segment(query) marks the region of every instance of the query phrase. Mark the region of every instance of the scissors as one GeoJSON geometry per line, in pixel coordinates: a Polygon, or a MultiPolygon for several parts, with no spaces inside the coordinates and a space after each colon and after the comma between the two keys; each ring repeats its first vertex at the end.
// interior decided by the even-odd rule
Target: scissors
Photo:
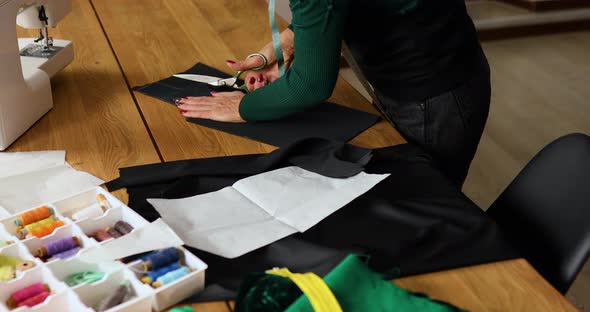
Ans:
{"type": "Polygon", "coordinates": [[[268,62],[267,58],[262,54],[258,53],[254,53],[247,56],[246,58],[257,57],[261,58],[263,62],[262,65],[252,68],[240,71],[238,71],[233,77],[227,78],[222,78],[204,75],[192,74],[178,74],[172,75],[175,77],[185,79],[202,83],[206,83],[213,86],[227,86],[236,89],[244,91],[248,93],[249,91],[246,84],[239,86],[237,84],[238,79],[245,71],[252,70],[257,71],[265,68],[268,62]]]}

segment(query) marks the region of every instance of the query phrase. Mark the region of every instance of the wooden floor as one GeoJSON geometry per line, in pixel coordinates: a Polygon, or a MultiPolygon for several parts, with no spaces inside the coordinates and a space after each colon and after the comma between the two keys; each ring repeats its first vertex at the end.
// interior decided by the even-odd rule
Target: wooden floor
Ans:
{"type": "MultiPolygon", "coordinates": [[[[545,145],[558,137],[571,132],[582,132],[590,135],[590,31],[584,32],[567,33],[497,41],[483,43],[492,71],[492,105],[487,125],[464,188],[465,193],[485,210],[530,159],[545,145]]],[[[582,272],[570,292],[570,298],[590,312],[590,264],[587,268],[582,272]]]]}

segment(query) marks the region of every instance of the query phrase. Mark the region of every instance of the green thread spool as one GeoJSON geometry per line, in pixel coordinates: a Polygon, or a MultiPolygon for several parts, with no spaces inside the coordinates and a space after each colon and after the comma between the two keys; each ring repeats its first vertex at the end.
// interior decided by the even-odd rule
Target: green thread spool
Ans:
{"type": "Polygon", "coordinates": [[[91,284],[100,281],[106,274],[102,272],[92,271],[83,271],[68,275],[65,279],[66,284],[71,287],[73,287],[82,284],[91,284]]]}
{"type": "Polygon", "coordinates": [[[28,233],[33,229],[43,225],[49,224],[55,221],[54,217],[53,215],[49,217],[44,219],[27,225],[23,228],[19,228],[18,230],[21,238],[25,238],[28,233]]]}

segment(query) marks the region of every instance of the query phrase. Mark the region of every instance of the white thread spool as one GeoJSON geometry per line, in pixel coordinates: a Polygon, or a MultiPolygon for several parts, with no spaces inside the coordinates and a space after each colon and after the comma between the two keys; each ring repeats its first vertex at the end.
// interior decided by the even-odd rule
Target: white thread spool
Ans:
{"type": "Polygon", "coordinates": [[[98,204],[95,203],[88,207],[80,210],[73,214],[72,217],[75,221],[78,221],[87,218],[94,218],[102,216],[103,212],[104,212],[102,207],[98,204]]]}

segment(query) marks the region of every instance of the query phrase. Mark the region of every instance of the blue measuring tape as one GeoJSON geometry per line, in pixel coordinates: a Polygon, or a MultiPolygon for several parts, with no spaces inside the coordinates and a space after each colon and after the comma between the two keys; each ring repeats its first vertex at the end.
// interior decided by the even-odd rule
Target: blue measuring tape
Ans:
{"type": "Polygon", "coordinates": [[[285,71],[284,68],[284,61],[283,56],[282,49],[280,45],[280,36],[275,17],[275,0],[269,0],[269,17],[270,25],[272,36],[273,47],[275,54],[276,60],[278,67],[278,77],[283,76],[285,71]]]}

